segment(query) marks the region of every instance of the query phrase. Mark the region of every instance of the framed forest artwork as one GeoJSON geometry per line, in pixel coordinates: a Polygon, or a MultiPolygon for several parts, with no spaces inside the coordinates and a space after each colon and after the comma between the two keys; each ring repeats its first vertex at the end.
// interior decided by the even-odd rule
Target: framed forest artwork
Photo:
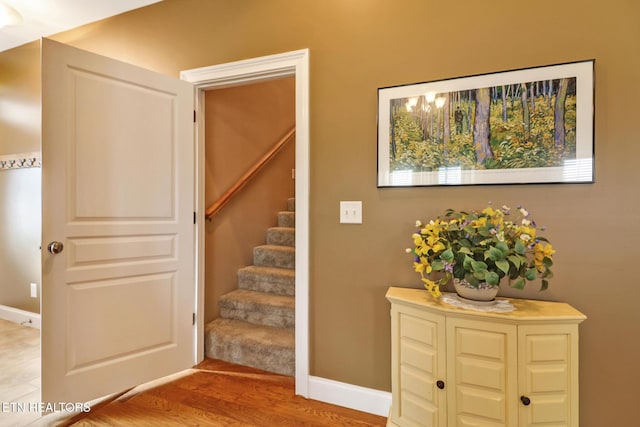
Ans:
{"type": "Polygon", "coordinates": [[[493,184],[553,183],[594,183],[594,60],[583,61],[384,88],[378,89],[378,187],[493,184]]]}

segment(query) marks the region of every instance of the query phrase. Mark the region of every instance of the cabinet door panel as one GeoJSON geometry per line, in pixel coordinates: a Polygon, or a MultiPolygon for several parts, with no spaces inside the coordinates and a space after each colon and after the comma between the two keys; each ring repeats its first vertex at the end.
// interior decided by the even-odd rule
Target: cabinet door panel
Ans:
{"type": "Polygon", "coordinates": [[[535,398],[530,414],[530,418],[527,425],[536,426],[568,426],[567,396],[563,394],[560,395],[547,395],[535,398]]]}
{"type": "Polygon", "coordinates": [[[504,364],[500,363],[467,357],[458,357],[456,361],[457,365],[458,379],[458,384],[465,385],[476,386],[489,389],[495,392],[504,392],[505,378],[505,369],[504,364]]]}
{"type": "Polygon", "coordinates": [[[436,343],[437,323],[415,316],[404,314],[400,314],[400,330],[401,338],[408,338],[419,342],[431,347],[435,347],[436,343]]]}
{"type": "Polygon", "coordinates": [[[517,331],[514,325],[503,324],[456,318],[447,318],[447,373],[448,381],[451,385],[448,396],[448,415],[451,420],[456,420],[456,425],[494,425],[499,426],[514,425],[517,421],[517,405],[512,397],[517,393],[517,377],[509,376],[505,372],[517,372],[517,331]]]}
{"type": "Polygon", "coordinates": [[[530,398],[531,404],[527,406],[522,406],[520,411],[521,425],[526,426],[565,426],[572,425],[578,420],[571,420],[571,407],[572,403],[577,406],[577,402],[571,402],[570,395],[577,396],[577,390],[571,391],[573,382],[577,383],[577,378],[572,378],[572,369],[577,369],[577,344],[573,338],[572,332],[576,327],[572,325],[556,326],[520,326],[519,331],[519,353],[521,368],[519,381],[520,393],[530,398]]]}
{"type": "Polygon", "coordinates": [[[425,372],[408,365],[401,366],[400,380],[401,388],[402,390],[414,393],[421,397],[427,401],[433,401],[435,398],[436,384],[432,377],[426,374],[425,372]]]}
{"type": "Polygon", "coordinates": [[[437,408],[425,400],[413,394],[404,392],[400,403],[401,407],[401,418],[402,426],[419,427],[428,427],[437,426],[437,408]]]}
{"type": "Polygon", "coordinates": [[[457,410],[458,416],[465,415],[480,417],[491,420],[499,425],[506,425],[506,415],[505,396],[501,393],[496,393],[476,388],[461,386],[457,386],[457,410]]]}
{"type": "Polygon", "coordinates": [[[445,347],[444,319],[440,316],[434,316],[404,307],[402,312],[396,312],[392,310],[392,329],[397,332],[397,340],[392,351],[392,359],[396,359],[397,367],[393,374],[396,379],[393,384],[394,394],[394,402],[391,413],[391,422],[401,426],[418,427],[446,427],[446,417],[443,408],[446,408],[446,392],[437,388],[436,383],[439,379],[444,379],[446,374],[445,362],[442,352],[445,347]]]}
{"type": "Polygon", "coordinates": [[[538,393],[566,393],[568,390],[568,386],[567,382],[568,378],[567,365],[553,365],[549,366],[527,366],[528,383],[530,394],[534,395],[538,393]]]}
{"type": "Polygon", "coordinates": [[[435,363],[436,357],[435,349],[402,338],[400,345],[400,361],[401,365],[409,365],[420,369],[432,375],[435,374],[436,367],[435,363]]]}
{"type": "Polygon", "coordinates": [[[481,357],[498,361],[504,361],[506,356],[504,351],[505,347],[505,335],[502,333],[497,333],[493,331],[477,329],[477,326],[471,326],[470,328],[460,327],[456,327],[455,339],[456,351],[458,355],[467,355],[477,357],[481,357]]]}

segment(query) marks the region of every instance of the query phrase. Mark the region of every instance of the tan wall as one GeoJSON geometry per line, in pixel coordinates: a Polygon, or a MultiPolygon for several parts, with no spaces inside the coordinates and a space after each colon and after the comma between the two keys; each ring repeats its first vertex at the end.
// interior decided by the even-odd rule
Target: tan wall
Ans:
{"type": "Polygon", "coordinates": [[[41,168],[23,168],[21,169],[0,170],[0,305],[7,306],[35,313],[40,313],[40,245],[41,215],[40,211],[41,179],[41,168]],[[37,283],[37,297],[33,299],[30,295],[30,283],[37,283]]]}
{"type": "MultiPolygon", "coordinates": [[[[58,36],[57,40],[176,76],[180,70],[305,48],[311,52],[311,230],[310,289],[311,313],[311,374],[386,391],[390,388],[389,307],[383,296],[388,285],[421,286],[403,249],[409,245],[414,219],[432,217],[446,207],[471,208],[488,202],[526,205],[549,230],[547,234],[558,251],[552,288],[541,295],[533,289],[517,295],[569,302],[590,317],[581,327],[581,426],[628,425],[635,424],[636,384],[640,378],[638,327],[640,316],[636,307],[640,294],[634,267],[638,250],[640,199],[636,195],[640,177],[636,163],[640,155],[636,101],[640,94],[640,58],[638,52],[640,4],[632,0],[579,0],[524,2],[501,0],[486,2],[423,0],[166,0],[156,5],[58,36]],[[592,58],[596,58],[596,184],[451,187],[396,189],[376,189],[376,91],[379,87],[592,58]],[[358,226],[338,225],[338,201],[355,199],[364,201],[364,225],[358,226]]],[[[1,65],[7,54],[0,54],[1,65]]]]}
{"type": "MultiPolygon", "coordinates": [[[[229,188],[295,124],[295,79],[291,77],[257,84],[207,91],[205,97],[206,180],[205,185],[205,205],[209,206],[229,188]]],[[[291,141],[279,154],[220,211],[206,227],[205,258],[205,322],[218,317],[218,297],[237,288],[237,269],[252,264],[252,251],[254,246],[264,244],[266,229],[277,225],[277,211],[286,210],[288,198],[295,195],[294,182],[291,172],[295,164],[295,144],[291,141]]]]}
{"type": "MultiPolygon", "coordinates": [[[[40,272],[40,168],[35,168],[24,169],[0,170],[0,304],[36,313],[40,313],[40,299],[30,297],[30,283],[37,283],[39,296],[40,272]]],[[[20,48],[0,53],[0,155],[15,154],[40,151],[40,90],[39,43],[31,43],[20,48]]]]}
{"type": "Polygon", "coordinates": [[[25,44],[19,48],[0,53],[0,155],[40,151],[40,42],[25,44]]]}

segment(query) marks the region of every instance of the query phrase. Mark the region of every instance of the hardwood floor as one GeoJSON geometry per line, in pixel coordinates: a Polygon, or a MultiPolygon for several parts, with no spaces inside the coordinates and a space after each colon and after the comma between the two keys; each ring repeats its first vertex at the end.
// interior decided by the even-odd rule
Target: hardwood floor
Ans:
{"type": "Polygon", "coordinates": [[[386,418],[303,398],[295,395],[294,381],[292,377],[283,376],[215,360],[208,359],[196,367],[190,374],[149,389],[133,390],[112,401],[93,408],[90,412],[79,415],[63,424],[67,426],[266,426],[324,426],[328,427],[345,426],[386,426],[386,418]]]}
{"type": "Polygon", "coordinates": [[[19,413],[9,411],[5,404],[40,402],[40,330],[0,319],[0,404],[4,404],[0,409],[0,426],[23,426],[39,418],[39,413],[19,413]]]}
{"type": "MultiPolygon", "coordinates": [[[[221,361],[207,359],[183,376],[146,386],[137,387],[113,400],[104,402],[93,407],[90,412],[71,417],[51,416],[40,417],[38,413],[19,413],[0,410],[0,427],[42,426],[105,426],[273,426],[324,426],[328,427],[349,426],[386,426],[386,418],[303,398],[295,395],[294,378],[270,373],[221,361]]],[[[0,319],[0,403],[27,403],[40,402],[40,331],[0,319]]]]}

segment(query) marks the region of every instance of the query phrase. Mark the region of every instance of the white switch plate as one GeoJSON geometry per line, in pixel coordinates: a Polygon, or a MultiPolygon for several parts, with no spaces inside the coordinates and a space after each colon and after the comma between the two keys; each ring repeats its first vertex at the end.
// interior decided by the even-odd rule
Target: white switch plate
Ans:
{"type": "Polygon", "coordinates": [[[30,297],[35,298],[37,298],[37,284],[35,283],[30,283],[30,297]]]}
{"type": "Polygon", "coordinates": [[[362,224],[362,201],[340,201],[340,223],[347,224],[362,224]]]}

